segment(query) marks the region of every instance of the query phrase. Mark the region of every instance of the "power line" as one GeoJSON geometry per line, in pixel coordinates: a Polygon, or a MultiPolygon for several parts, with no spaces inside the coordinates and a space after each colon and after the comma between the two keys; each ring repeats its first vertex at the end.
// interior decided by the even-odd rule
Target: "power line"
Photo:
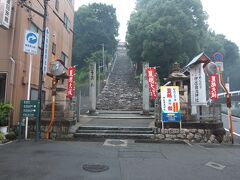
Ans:
{"type": "Polygon", "coordinates": [[[40,2],[39,0],[37,0],[37,1],[42,8],[44,9],[44,7],[40,2]]]}

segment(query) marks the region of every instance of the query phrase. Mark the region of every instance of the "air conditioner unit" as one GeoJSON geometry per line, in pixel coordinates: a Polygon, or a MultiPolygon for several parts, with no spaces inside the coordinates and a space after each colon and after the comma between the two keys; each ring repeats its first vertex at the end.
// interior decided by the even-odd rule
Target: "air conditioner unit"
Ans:
{"type": "Polygon", "coordinates": [[[11,12],[12,4],[12,0],[0,0],[0,26],[4,28],[5,29],[9,29],[10,24],[11,12]]]}

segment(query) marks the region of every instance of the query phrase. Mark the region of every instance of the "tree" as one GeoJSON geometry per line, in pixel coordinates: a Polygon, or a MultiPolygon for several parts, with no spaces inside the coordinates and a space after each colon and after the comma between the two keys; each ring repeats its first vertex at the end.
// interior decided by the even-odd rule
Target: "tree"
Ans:
{"type": "Polygon", "coordinates": [[[73,64],[80,64],[80,68],[86,65],[86,59],[90,58],[94,52],[101,50],[102,46],[100,46],[104,43],[105,49],[108,53],[112,54],[116,51],[117,42],[116,38],[118,35],[118,30],[119,24],[116,17],[116,9],[109,5],[93,3],[87,6],[85,5],[80,7],[76,13],[75,11],[74,30],[73,55],[73,64]]]}
{"type": "Polygon", "coordinates": [[[212,58],[214,53],[217,52],[221,52],[224,56],[223,60],[224,64],[224,70],[223,74],[225,82],[226,82],[228,77],[229,77],[231,90],[239,90],[240,88],[239,76],[238,74],[240,67],[240,59],[239,50],[238,46],[234,43],[226,39],[224,35],[219,34],[215,34],[215,32],[211,31],[209,31],[207,41],[204,43],[206,44],[205,49],[205,53],[211,58],[212,58]]]}
{"type": "Polygon", "coordinates": [[[162,77],[167,76],[170,67],[173,62],[177,61],[181,64],[184,65],[202,49],[207,35],[207,29],[208,27],[205,21],[207,19],[207,15],[203,10],[200,0],[137,0],[136,11],[132,13],[128,26],[128,30],[126,38],[127,40],[127,46],[129,51],[129,55],[132,60],[136,62],[149,61],[151,66],[160,65],[162,77]]]}

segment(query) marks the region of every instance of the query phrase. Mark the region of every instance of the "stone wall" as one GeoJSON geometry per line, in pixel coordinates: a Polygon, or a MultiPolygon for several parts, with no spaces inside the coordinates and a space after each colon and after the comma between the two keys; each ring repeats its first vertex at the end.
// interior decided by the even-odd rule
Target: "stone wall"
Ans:
{"type": "Polygon", "coordinates": [[[219,143],[219,139],[213,134],[212,130],[204,129],[181,129],[172,128],[168,129],[161,129],[159,133],[157,135],[156,133],[156,138],[162,140],[172,141],[183,140],[190,143],[219,143]]]}

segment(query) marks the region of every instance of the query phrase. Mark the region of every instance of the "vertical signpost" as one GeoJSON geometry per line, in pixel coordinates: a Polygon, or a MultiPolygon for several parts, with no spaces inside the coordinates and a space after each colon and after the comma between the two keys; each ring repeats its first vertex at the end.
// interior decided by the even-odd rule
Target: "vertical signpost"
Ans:
{"type": "Polygon", "coordinates": [[[148,82],[146,73],[145,73],[147,68],[149,67],[149,63],[147,62],[143,62],[143,72],[142,70],[143,74],[142,72],[143,76],[143,84],[142,82],[143,88],[143,114],[149,114],[149,93],[148,82]]]}
{"type": "Polygon", "coordinates": [[[232,145],[233,144],[234,144],[233,127],[232,123],[232,119],[231,102],[231,96],[229,92],[224,83],[222,75],[223,67],[223,57],[222,53],[218,52],[216,52],[215,54],[214,52],[213,58],[214,56],[215,64],[217,65],[219,72],[219,78],[221,87],[222,87],[226,94],[226,105],[228,110],[229,124],[229,130],[231,138],[232,145]]]}
{"type": "Polygon", "coordinates": [[[160,87],[161,91],[161,99],[162,117],[162,127],[164,130],[164,122],[176,122],[180,123],[180,130],[181,128],[181,119],[180,104],[179,91],[179,87],[177,86],[162,86],[160,87]]]}
{"type": "MultiPolygon", "coordinates": [[[[38,47],[39,35],[38,33],[32,32],[27,30],[25,34],[24,47],[23,51],[29,54],[30,58],[29,68],[28,81],[28,87],[27,96],[27,100],[30,100],[30,90],[31,84],[32,66],[32,55],[36,55],[38,51],[38,47]]],[[[25,131],[25,139],[27,139],[28,131],[28,116],[26,116],[25,131]]]]}
{"type": "Polygon", "coordinates": [[[90,101],[90,105],[89,114],[94,114],[96,110],[96,63],[94,62],[90,64],[89,71],[89,75],[90,83],[89,81],[90,85],[89,90],[90,101]]]}

